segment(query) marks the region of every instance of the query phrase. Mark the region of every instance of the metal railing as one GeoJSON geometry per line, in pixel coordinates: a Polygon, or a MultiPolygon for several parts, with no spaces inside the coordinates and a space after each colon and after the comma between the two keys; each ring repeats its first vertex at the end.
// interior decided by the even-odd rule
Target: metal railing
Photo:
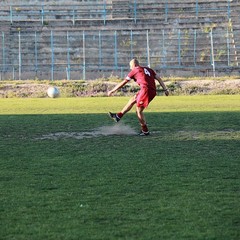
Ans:
{"type": "Polygon", "coordinates": [[[1,30],[0,43],[0,79],[26,79],[30,78],[49,79],[88,79],[107,74],[114,74],[122,76],[127,69],[129,58],[138,57],[142,64],[169,72],[173,69],[191,71],[211,71],[214,76],[217,71],[230,71],[229,69],[238,69],[240,55],[239,43],[240,29],[233,29],[231,17],[234,11],[234,17],[239,10],[235,1],[230,0],[216,1],[215,6],[208,1],[201,1],[195,0],[190,3],[180,2],[176,0],[149,1],[148,4],[140,1],[132,0],[128,2],[120,2],[121,6],[110,4],[105,0],[100,3],[83,2],[79,4],[58,5],[42,4],[34,6],[29,4],[13,5],[9,6],[3,3],[0,10],[0,27],[6,27],[9,23],[11,30],[1,30]],[[120,16],[123,20],[130,19],[136,26],[141,19],[159,18],[169,24],[169,28],[152,28],[153,32],[146,25],[143,29],[133,30],[124,29],[118,30],[102,30],[88,31],[77,28],[62,30],[60,26],[56,32],[53,24],[44,31],[39,27],[34,30],[28,30],[28,22],[39,22],[46,27],[50,21],[71,21],[74,26],[77,21],[85,20],[89,22],[96,20],[100,21],[101,26],[106,26],[111,19],[118,19],[120,16]],[[207,18],[212,18],[208,25],[201,27],[180,28],[173,23],[181,18],[188,22],[192,19],[199,25],[207,18]],[[223,14],[226,22],[218,26],[213,20],[220,21],[223,14]],[[23,22],[23,25],[14,23],[18,21],[23,22]],[[236,6],[232,9],[233,2],[236,6]]]}
{"type": "Polygon", "coordinates": [[[113,73],[123,78],[124,72],[128,70],[128,62],[132,57],[137,57],[143,65],[148,65],[156,69],[167,71],[173,69],[192,71],[211,71],[215,77],[217,70],[224,71],[233,68],[238,68],[240,56],[233,40],[232,31],[227,27],[224,29],[210,29],[209,31],[185,29],[162,30],[157,32],[152,32],[147,30],[115,31],[108,30],[102,31],[83,31],[79,32],[71,31],[55,32],[53,31],[42,34],[42,32],[26,33],[18,32],[14,35],[10,35],[6,33],[2,32],[1,41],[1,52],[0,56],[1,60],[0,68],[1,74],[1,79],[42,79],[88,79],[105,76],[113,73]]]}

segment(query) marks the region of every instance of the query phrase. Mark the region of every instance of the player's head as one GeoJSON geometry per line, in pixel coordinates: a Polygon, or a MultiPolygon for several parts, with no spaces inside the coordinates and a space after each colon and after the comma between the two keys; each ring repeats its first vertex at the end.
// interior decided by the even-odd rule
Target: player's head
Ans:
{"type": "Polygon", "coordinates": [[[131,60],[129,64],[130,65],[130,69],[133,69],[134,67],[139,66],[139,61],[135,58],[131,60]]]}

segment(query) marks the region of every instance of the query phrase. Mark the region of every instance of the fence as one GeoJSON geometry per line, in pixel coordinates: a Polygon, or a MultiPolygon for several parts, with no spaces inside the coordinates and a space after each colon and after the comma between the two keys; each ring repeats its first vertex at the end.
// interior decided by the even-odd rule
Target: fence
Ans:
{"type": "Polygon", "coordinates": [[[114,74],[122,77],[128,69],[128,63],[131,58],[138,57],[141,63],[162,71],[167,75],[174,74],[183,75],[230,74],[239,74],[240,45],[240,5],[237,0],[219,0],[213,1],[191,0],[164,0],[160,1],[148,0],[136,1],[138,0],[118,1],[100,0],[68,1],[68,5],[61,0],[54,4],[47,3],[35,4],[30,0],[28,4],[25,0],[18,4],[16,0],[14,4],[1,3],[0,16],[0,79],[89,79],[114,74]]]}
{"type": "Polygon", "coordinates": [[[88,79],[98,77],[102,77],[111,74],[115,74],[122,77],[128,69],[128,63],[131,58],[137,57],[142,64],[151,66],[158,70],[164,70],[173,69],[192,72],[211,72],[215,75],[216,70],[227,71],[234,68],[238,69],[238,57],[235,44],[232,40],[232,34],[227,27],[226,29],[212,29],[194,30],[188,29],[182,30],[178,29],[155,31],[144,30],[144,31],[135,30],[127,31],[84,31],[78,32],[72,31],[60,32],[35,32],[34,34],[19,32],[14,35],[9,36],[3,32],[1,39],[2,50],[1,53],[1,79],[32,79],[36,78],[58,79],[88,79]],[[10,37],[16,39],[10,45],[6,43],[10,37]]]}

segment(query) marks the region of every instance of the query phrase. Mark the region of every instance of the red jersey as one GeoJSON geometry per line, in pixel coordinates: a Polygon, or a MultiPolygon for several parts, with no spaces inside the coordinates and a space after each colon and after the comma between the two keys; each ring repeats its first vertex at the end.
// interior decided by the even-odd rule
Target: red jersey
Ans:
{"type": "Polygon", "coordinates": [[[156,73],[153,69],[146,67],[137,66],[127,75],[126,79],[130,81],[132,78],[142,89],[142,87],[146,87],[150,90],[152,90],[156,91],[156,87],[155,80],[156,73]]]}
{"type": "Polygon", "coordinates": [[[138,107],[147,107],[148,105],[156,95],[156,87],[155,80],[156,72],[150,68],[146,67],[137,66],[127,75],[126,80],[130,81],[132,79],[140,86],[140,90],[136,95],[136,102],[138,107]]]}

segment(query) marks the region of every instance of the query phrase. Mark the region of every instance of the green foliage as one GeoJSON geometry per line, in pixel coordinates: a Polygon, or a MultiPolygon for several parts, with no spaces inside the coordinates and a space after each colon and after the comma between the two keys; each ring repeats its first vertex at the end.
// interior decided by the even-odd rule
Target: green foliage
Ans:
{"type": "Polygon", "coordinates": [[[120,44],[120,46],[125,47],[136,46],[137,44],[137,42],[135,41],[131,41],[131,39],[129,38],[125,38],[125,40],[124,38],[120,44]]]}
{"type": "Polygon", "coordinates": [[[203,32],[206,33],[210,33],[211,31],[212,30],[217,27],[217,24],[215,23],[210,23],[212,24],[207,24],[201,27],[203,32]]]}
{"type": "MultiPolygon", "coordinates": [[[[61,97],[87,97],[92,96],[97,97],[107,96],[107,91],[112,88],[117,84],[123,80],[118,77],[113,75],[107,78],[102,78],[94,80],[90,80],[86,81],[82,80],[71,80],[53,81],[45,80],[12,81],[0,81],[0,98],[43,98],[48,97],[46,92],[48,87],[52,85],[56,86],[60,89],[61,97]]],[[[171,76],[173,77],[164,78],[165,83],[169,89],[172,95],[180,95],[203,94],[207,95],[212,94],[240,94],[240,90],[237,83],[230,86],[225,87],[223,83],[221,87],[221,83],[221,82],[234,80],[239,78],[238,76],[234,76],[230,79],[227,77],[207,78],[213,82],[211,90],[208,82],[208,86],[204,82],[205,78],[195,78],[197,77],[182,78],[171,76]],[[192,83],[190,87],[188,83],[189,81],[196,82],[196,84],[192,83]],[[183,80],[185,84],[183,87],[183,80]],[[218,88],[217,85],[220,85],[218,88]]],[[[126,96],[131,95],[139,90],[139,86],[132,81],[128,84],[121,90],[116,93],[117,96],[126,96]]],[[[160,93],[162,91],[161,87],[157,83],[157,87],[160,93]]]]}
{"type": "Polygon", "coordinates": [[[215,57],[216,62],[217,61],[221,60],[222,55],[224,57],[226,54],[226,50],[224,49],[218,49],[216,54],[215,57]]]}
{"type": "Polygon", "coordinates": [[[49,22],[48,21],[44,21],[43,24],[44,26],[48,26],[49,24],[49,22]]]}

